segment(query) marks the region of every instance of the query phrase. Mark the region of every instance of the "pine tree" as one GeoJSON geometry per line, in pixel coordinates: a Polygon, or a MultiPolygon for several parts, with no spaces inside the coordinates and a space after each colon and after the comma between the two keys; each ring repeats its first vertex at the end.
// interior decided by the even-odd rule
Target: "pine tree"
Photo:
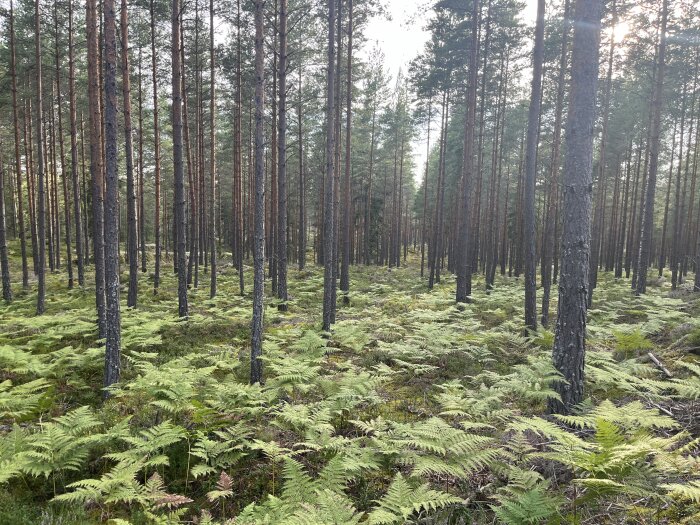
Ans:
{"type": "Polygon", "coordinates": [[[563,227],[561,246],[561,266],[558,311],[553,352],[553,362],[565,381],[558,381],[554,385],[562,400],[550,399],[549,408],[551,412],[568,413],[583,400],[588,276],[591,238],[590,228],[591,218],[593,143],[602,3],[602,0],[575,0],[573,27],[571,88],[565,136],[566,148],[564,164],[563,227]]]}
{"type": "Polygon", "coordinates": [[[104,247],[105,269],[106,321],[106,341],[104,387],[108,387],[117,382],[120,376],[121,334],[119,264],[119,201],[118,197],[119,185],[118,173],[117,132],[118,120],[116,76],[117,63],[116,38],[116,16],[114,0],[105,0],[103,5],[104,13],[104,44],[105,156],[104,247]]]}
{"type": "Polygon", "coordinates": [[[255,114],[255,141],[254,212],[254,236],[253,241],[254,275],[253,306],[251,336],[251,365],[250,380],[251,384],[263,382],[263,367],[261,359],[262,351],[264,303],[265,217],[265,208],[264,203],[265,193],[264,152],[263,120],[264,106],[264,39],[263,34],[264,0],[255,0],[255,114]]]}

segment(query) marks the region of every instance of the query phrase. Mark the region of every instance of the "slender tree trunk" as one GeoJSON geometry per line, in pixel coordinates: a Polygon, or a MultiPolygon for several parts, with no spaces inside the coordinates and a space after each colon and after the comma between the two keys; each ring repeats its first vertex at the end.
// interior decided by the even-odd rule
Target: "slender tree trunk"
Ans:
{"type": "Polygon", "coordinates": [[[106,185],[104,209],[104,239],[106,314],[106,344],[104,386],[109,387],[120,379],[120,353],[121,349],[120,332],[120,297],[119,274],[119,230],[118,219],[119,215],[118,194],[119,189],[117,141],[117,128],[118,124],[116,74],[117,65],[116,36],[116,17],[114,0],[104,0],[104,53],[105,139],[105,181],[106,185]]]}
{"type": "Polygon", "coordinates": [[[16,180],[16,188],[18,196],[18,214],[20,245],[22,265],[22,286],[25,290],[29,288],[28,279],[28,269],[24,215],[24,203],[22,187],[22,175],[20,151],[19,121],[17,97],[17,81],[16,58],[13,4],[11,0],[10,5],[9,21],[10,27],[10,71],[12,83],[13,128],[14,134],[14,145],[16,180]]]}
{"type": "Polygon", "coordinates": [[[235,262],[238,273],[240,294],[243,295],[244,291],[243,258],[245,241],[244,236],[245,231],[244,222],[245,214],[243,210],[243,193],[242,128],[242,98],[241,51],[241,9],[240,0],[237,0],[237,18],[236,49],[236,110],[235,122],[234,193],[234,225],[236,236],[235,262]]]}
{"type": "Polygon", "coordinates": [[[370,265],[370,259],[371,224],[372,218],[372,185],[374,166],[376,135],[376,118],[377,108],[376,93],[373,97],[372,119],[370,139],[369,165],[368,172],[368,182],[365,201],[365,226],[364,253],[364,261],[365,265],[370,265]]]}
{"type": "Polygon", "coordinates": [[[156,37],[155,32],[155,23],[154,0],[150,0],[150,26],[151,46],[153,101],[154,139],[155,187],[155,215],[154,220],[155,254],[154,295],[158,291],[160,280],[161,252],[161,215],[160,211],[161,201],[161,187],[160,144],[157,77],[157,61],[155,41],[156,37]]]}
{"type": "Polygon", "coordinates": [[[531,89],[531,98],[528,116],[527,141],[525,164],[525,173],[523,189],[523,230],[525,274],[525,325],[531,330],[537,329],[536,280],[536,261],[535,210],[535,188],[536,178],[538,121],[540,115],[542,74],[544,54],[544,27],[545,5],[544,0],[538,0],[538,6],[533,55],[533,75],[531,89]]]}
{"type": "Polygon", "coordinates": [[[558,183],[560,159],[561,132],[568,59],[568,52],[570,5],[569,0],[565,0],[563,17],[562,40],[560,53],[559,68],[557,80],[557,92],[555,106],[555,114],[549,189],[549,204],[544,226],[545,234],[542,249],[542,286],[543,292],[541,318],[542,326],[547,327],[549,323],[550,291],[551,291],[553,257],[550,248],[557,241],[552,234],[556,217],[555,211],[557,204],[558,183]]]}
{"type": "Polygon", "coordinates": [[[4,163],[0,155],[0,269],[2,284],[2,293],[4,301],[8,303],[12,301],[11,279],[10,272],[8,254],[8,249],[6,235],[5,194],[4,182],[5,176],[4,163]]]}
{"type": "Polygon", "coordinates": [[[612,77],[615,49],[615,29],[617,22],[616,5],[614,0],[612,4],[612,20],[606,80],[602,106],[603,121],[600,145],[600,153],[598,161],[597,193],[598,197],[594,212],[589,276],[588,299],[588,308],[592,305],[593,292],[597,285],[597,278],[604,227],[605,208],[606,202],[605,198],[607,185],[606,174],[606,159],[608,135],[609,112],[612,88],[612,77]]]}
{"type": "MultiPolygon", "coordinates": [[[[269,265],[269,273],[272,293],[277,295],[278,289],[278,263],[277,242],[278,236],[277,232],[278,222],[278,184],[277,180],[279,159],[278,158],[278,139],[277,134],[278,126],[278,102],[277,97],[278,81],[278,31],[274,30],[273,35],[273,43],[272,48],[274,52],[272,58],[272,86],[270,103],[271,107],[271,142],[269,150],[270,158],[268,165],[270,176],[270,195],[266,202],[269,207],[269,213],[266,217],[266,225],[268,230],[266,251],[269,265]]],[[[274,23],[273,27],[277,28],[279,23],[279,0],[274,0],[274,23]]]]}
{"type": "Polygon", "coordinates": [[[251,332],[251,361],[250,384],[262,383],[263,379],[262,346],[263,332],[265,263],[265,232],[264,197],[265,187],[264,154],[264,45],[263,29],[264,0],[255,0],[255,114],[255,131],[254,232],[253,248],[254,262],[254,281],[252,327],[251,332]]]}
{"type": "Polygon", "coordinates": [[[209,240],[210,262],[210,298],[215,297],[217,292],[217,247],[216,243],[217,237],[216,204],[216,132],[215,128],[216,118],[215,75],[214,30],[214,0],[210,0],[209,4],[210,26],[210,114],[210,166],[209,219],[209,240]]]}
{"type": "Polygon", "coordinates": [[[138,230],[136,213],[136,198],[134,174],[132,128],[131,115],[130,73],[128,52],[128,15],[127,0],[121,0],[120,24],[121,28],[121,62],[125,147],[126,169],[127,230],[127,248],[129,263],[129,278],[127,306],[132,307],[137,305],[138,285],[138,230]]]}
{"type": "Polygon", "coordinates": [[[565,381],[555,382],[554,387],[561,397],[561,401],[553,399],[548,403],[551,412],[567,413],[583,400],[588,275],[591,237],[591,200],[593,145],[593,135],[598,69],[600,26],[602,0],[576,0],[573,26],[574,30],[572,50],[572,76],[569,109],[566,127],[566,150],[564,164],[564,192],[561,272],[559,284],[559,304],[553,351],[553,362],[565,381]]]}
{"type": "Polygon", "coordinates": [[[346,93],[346,121],[345,144],[345,168],[343,184],[342,257],[341,256],[340,288],[344,295],[343,300],[345,304],[349,304],[349,289],[350,285],[349,276],[350,254],[350,233],[351,183],[351,171],[352,105],[352,63],[353,41],[353,0],[348,0],[348,26],[347,30],[348,38],[347,50],[346,93]]]}
{"type": "Polygon", "coordinates": [[[71,176],[75,226],[75,238],[77,262],[78,280],[79,286],[84,287],[84,253],[81,202],[81,196],[78,173],[77,123],[76,110],[75,75],[74,43],[73,30],[73,5],[71,1],[68,4],[68,10],[69,68],[69,102],[71,145],[71,176]]]}
{"type": "MultiPolygon", "coordinates": [[[[68,183],[67,166],[64,144],[62,111],[61,70],[59,43],[58,18],[58,6],[54,3],[55,61],[57,116],[57,121],[58,127],[57,132],[52,130],[53,135],[58,135],[59,149],[58,161],[57,166],[60,164],[61,174],[61,178],[64,206],[65,237],[66,249],[66,261],[68,277],[68,289],[74,288],[74,279],[72,249],[72,230],[70,204],[70,195],[68,183]]],[[[57,206],[57,225],[58,223],[58,204],[57,206]]],[[[58,193],[58,188],[56,188],[56,200],[58,193]]],[[[53,170],[56,171],[57,167],[53,170]]]]}
{"type": "MultiPolygon", "coordinates": [[[[687,89],[685,84],[683,90],[683,95],[681,125],[679,145],[679,160],[676,175],[676,180],[673,230],[672,234],[671,243],[670,263],[672,274],[672,288],[675,290],[679,282],[679,277],[678,273],[681,248],[681,241],[683,209],[682,208],[685,202],[685,190],[687,182],[687,163],[689,159],[686,159],[686,175],[682,193],[681,191],[681,174],[683,165],[684,127],[685,120],[687,89]]],[[[695,91],[693,88],[693,98],[691,106],[690,125],[690,135],[692,135],[692,124],[694,116],[695,91]]]]}
{"type": "Polygon", "coordinates": [[[180,19],[181,13],[180,0],[173,0],[172,9],[172,37],[171,46],[172,68],[172,114],[173,148],[174,188],[174,226],[176,238],[175,255],[177,262],[178,290],[178,313],[180,318],[186,318],[188,314],[186,245],[186,229],[183,148],[182,101],[182,68],[180,52],[180,19]]]}
{"type": "Polygon", "coordinates": [[[41,42],[40,9],[40,0],[35,0],[35,33],[34,37],[35,45],[36,89],[37,101],[36,105],[37,137],[37,156],[38,160],[37,167],[38,192],[37,215],[38,259],[37,263],[38,275],[37,314],[43,314],[45,310],[45,277],[46,211],[45,206],[46,200],[44,166],[44,155],[42,142],[43,130],[43,102],[41,42]]]}
{"type": "Polygon", "coordinates": [[[306,183],[304,169],[303,129],[303,120],[302,113],[303,109],[302,70],[301,62],[298,67],[298,132],[299,188],[298,249],[298,266],[299,270],[304,270],[306,261],[306,196],[306,183]]]}
{"type": "Polygon", "coordinates": [[[146,241],[145,232],[145,218],[144,163],[143,132],[144,128],[143,123],[143,96],[142,53],[143,48],[139,46],[138,83],[138,131],[139,139],[138,146],[139,164],[138,187],[138,222],[140,253],[140,264],[142,273],[146,273],[147,269],[146,241]]]}
{"type": "Polygon", "coordinates": [[[468,302],[471,289],[472,260],[469,255],[470,237],[472,233],[470,228],[472,188],[474,177],[474,134],[477,86],[477,68],[479,0],[474,0],[472,5],[471,22],[471,39],[469,59],[469,77],[467,89],[466,114],[465,120],[463,154],[462,162],[461,207],[459,211],[458,246],[458,257],[456,301],[462,303],[468,302]]]}
{"type": "Polygon", "coordinates": [[[323,330],[328,331],[332,323],[334,306],[333,301],[334,273],[333,263],[334,235],[335,230],[334,223],[335,144],[335,77],[336,73],[335,66],[335,59],[336,55],[335,38],[336,0],[328,0],[328,38],[327,61],[326,96],[326,157],[324,197],[324,236],[323,240],[324,268],[323,330]]]}
{"type": "Polygon", "coordinates": [[[280,300],[278,307],[279,311],[286,311],[288,298],[287,287],[287,171],[286,148],[286,129],[287,125],[286,100],[287,85],[286,81],[287,57],[287,0],[281,0],[279,12],[279,50],[278,83],[279,96],[278,109],[278,168],[277,181],[278,185],[277,192],[277,242],[278,274],[277,295],[280,300]]]}
{"type": "Polygon", "coordinates": [[[639,248],[639,257],[636,296],[646,293],[647,271],[651,255],[651,243],[653,232],[653,216],[660,141],[661,115],[665,68],[666,46],[666,32],[668,13],[668,0],[663,0],[658,58],[658,67],[655,81],[654,94],[652,103],[653,109],[653,116],[650,139],[649,164],[649,171],[644,198],[644,212],[642,216],[643,223],[639,248]]]}

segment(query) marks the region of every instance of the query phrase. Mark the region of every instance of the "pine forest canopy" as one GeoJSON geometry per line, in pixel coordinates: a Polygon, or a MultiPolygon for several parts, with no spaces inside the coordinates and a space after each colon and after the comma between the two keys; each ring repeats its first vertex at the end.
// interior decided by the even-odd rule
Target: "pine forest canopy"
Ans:
{"type": "Polygon", "coordinates": [[[404,68],[387,61],[370,28],[396,10],[391,0],[5,0],[0,8],[0,264],[4,304],[0,314],[0,520],[8,499],[36,490],[34,507],[58,513],[69,503],[87,504],[75,522],[154,523],[270,523],[600,523],[602,507],[635,523],[693,523],[700,515],[700,480],[693,464],[699,438],[691,403],[700,393],[698,365],[677,352],[698,347],[700,296],[700,6],[692,0],[446,0],[414,3],[426,44],[404,68]],[[392,396],[406,405],[381,404],[392,396]]]}

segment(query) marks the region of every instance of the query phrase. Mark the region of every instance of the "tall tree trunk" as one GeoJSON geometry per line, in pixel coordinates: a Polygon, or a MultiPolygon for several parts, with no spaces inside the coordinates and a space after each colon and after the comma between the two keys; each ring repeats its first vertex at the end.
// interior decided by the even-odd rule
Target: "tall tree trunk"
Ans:
{"type": "Polygon", "coordinates": [[[287,58],[287,0],[281,0],[279,12],[279,49],[278,82],[279,97],[278,108],[278,133],[277,142],[278,149],[277,200],[277,244],[278,272],[277,295],[280,300],[278,307],[279,311],[286,311],[288,298],[287,285],[287,171],[286,148],[286,129],[287,125],[286,98],[287,85],[286,80],[287,58]]]}
{"type": "MultiPolygon", "coordinates": [[[[671,242],[670,264],[672,272],[672,288],[675,289],[679,283],[679,265],[682,249],[681,243],[682,225],[684,212],[685,196],[685,192],[687,185],[687,180],[689,159],[686,154],[684,184],[681,192],[681,173],[683,165],[684,127],[684,120],[686,104],[687,86],[683,86],[683,104],[681,124],[679,160],[676,176],[675,203],[674,210],[674,227],[671,242]]],[[[693,126],[695,103],[695,91],[696,85],[694,85],[691,106],[690,125],[689,136],[693,135],[693,126]]],[[[690,139],[687,147],[690,149],[690,139]]],[[[696,84],[696,78],[693,83],[696,84]]]]}
{"type": "Polygon", "coordinates": [[[32,250],[32,258],[34,274],[38,276],[39,270],[38,230],[36,200],[36,186],[34,178],[34,163],[32,141],[32,117],[31,100],[27,99],[25,103],[23,118],[23,143],[26,162],[26,167],[28,191],[28,203],[30,223],[32,250]]]}
{"type": "Polygon", "coordinates": [[[646,293],[647,272],[651,254],[651,241],[653,233],[653,216],[660,141],[661,115],[665,68],[666,46],[666,32],[668,13],[668,0],[663,0],[661,16],[661,23],[658,59],[658,67],[656,75],[652,105],[654,110],[650,137],[649,170],[644,198],[644,212],[642,216],[643,223],[639,248],[639,256],[636,295],[640,295],[646,293]]]}
{"type": "Polygon", "coordinates": [[[542,74],[544,54],[544,30],[545,0],[538,0],[537,19],[535,33],[535,41],[533,53],[533,75],[531,87],[531,98],[528,116],[527,139],[523,193],[523,233],[525,270],[524,274],[525,288],[525,325],[531,330],[537,329],[536,278],[536,262],[535,209],[535,192],[538,136],[538,122],[540,114],[542,90],[542,74]]]}
{"type": "MultiPolygon", "coordinates": [[[[433,236],[431,244],[432,249],[429,250],[430,270],[430,274],[427,288],[432,289],[435,283],[440,283],[440,264],[442,252],[443,225],[445,181],[445,156],[447,137],[447,126],[449,122],[449,92],[443,93],[442,107],[440,146],[438,169],[438,176],[436,196],[435,215],[433,227],[433,236]]],[[[469,295],[468,289],[466,295],[469,295]]]]}
{"type": "Polygon", "coordinates": [[[186,242],[186,229],[183,148],[182,109],[182,69],[180,53],[180,19],[181,13],[180,0],[173,0],[172,7],[172,37],[171,46],[172,68],[172,114],[173,148],[174,188],[174,226],[176,238],[175,253],[177,264],[178,290],[178,313],[180,318],[188,317],[186,242]]]}
{"type": "Polygon", "coordinates": [[[127,230],[127,248],[129,263],[129,278],[127,306],[132,307],[137,305],[138,283],[138,241],[136,207],[136,196],[134,176],[133,147],[131,113],[130,75],[128,51],[128,15],[127,0],[121,0],[120,24],[121,28],[121,64],[125,145],[126,169],[127,230]]]}
{"type": "Polygon", "coordinates": [[[4,186],[5,172],[2,156],[0,156],[0,271],[2,283],[2,290],[3,300],[7,303],[12,302],[12,297],[11,282],[6,234],[5,199],[5,190],[4,186]]]}
{"type": "Polygon", "coordinates": [[[210,0],[209,4],[210,26],[210,44],[209,48],[210,60],[210,127],[209,131],[210,135],[210,166],[209,219],[209,240],[210,262],[210,298],[215,297],[217,292],[217,247],[216,243],[217,237],[216,204],[216,132],[215,128],[216,118],[215,75],[214,30],[214,0],[210,0]]]}
{"type": "Polygon", "coordinates": [[[372,223],[372,185],[374,166],[376,135],[376,119],[377,109],[376,92],[373,96],[372,118],[370,138],[369,164],[368,171],[368,181],[365,200],[365,218],[364,259],[364,264],[369,266],[370,262],[371,221],[372,223]]]}
{"type": "Polygon", "coordinates": [[[342,257],[341,256],[340,288],[344,295],[343,300],[345,304],[349,304],[349,289],[350,285],[349,276],[350,252],[350,229],[351,185],[351,150],[352,100],[352,63],[353,41],[353,0],[348,0],[348,26],[347,30],[348,38],[347,50],[346,93],[346,117],[345,152],[345,168],[343,184],[342,257]]]}
{"type": "Polygon", "coordinates": [[[323,330],[328,331],[332,323],[334,307],[333,300],[334,277],[335,271],[333,267],[334,262],[332,255],[335,243],[334,208],[335,158],[335,87],[336,79],[335,60],[336,56],[335,39],[336,0],[328,0],[328,38],[326,88],[326,135],[324,205],[323,246],[324,260],[324,287],[323,310],[323,330]]]}
{"type": "Polygon", "coordinates": [[[597,278],[603,234],[603,225],[605,213],[605,199],[607,183],[606,176],[606,159],[608,135],[609,112],[612,88],[612,77],[615,49],[615,28],[617,24],[616,3],[612,1],[612,17],[609,52],[608,58],[606,80],[602,106],[603,121],[600,145],[600,153],[598,161],[597,193],[598,197],[594,212],[592,235],[592,242],[589,275],[588,300],[588,308],[592,305],[593,292],[597,285],[597,278]]]}
{"type": "Polygon", "coordinates": [[[262,346],[263,333],[265,262],[265,232],[264,197],[265,183],[264,160],[264,51],[263,20],[264,0],[255,0],[255,147],[254,208],[254,237],[253,241],[254,273],[253,307],[251,337],[251,363],[250,380],[251,384],[262,383],[263,379],[262,346]]]}
{"type": "Polygon", "coordinates": [[[75,227],[75,240],[77,261],[78,281],[79,286],[84,287],[84,253],[80,187],[78,173],[77,123],[76,110],[74,41],[73,28],[73,6],[72,2],[68,2],[68,16],[69,74],[69,102],[71,145],[71,177],[75,227]]]}
{"type": "MultiPolygon", "coordinates": [[[[277,73],[278,61],[278,32],[274,30],[272,50],[274,50],[272,58],[272,84],[270,106],[271,104],[271,141],[269,149],[270,159],[268,165],[270,176],[270,190],[269,199],[265,202],[269,208],[269,213],[266,218],[266,223],[268,234],[266,239],[267,245],[266,250],[269,266],[269,273],[272,293],[276,295],[278,290],[278,271],[277,234],[278,184],[277,180],[278,170],[278,143],[277,132],[278,116],[277,83],[278,77],[277,73]]],[[[273,27],[277,28],[279,23],[279,0],[274,0],[274,18],[273,27]]]]}
{"type": "Polygon", "coordinates": [[[22,187],[22,176],[20,150],[19,121],[17,97],[17,80],[16,57],[13,4],[11,0],[10,5],[9,21],[10,27],[10,71],[12,82],[12,94],[13,120],[16,188],[18,196],[18,214],[20,245],[22,265],[22,286],[25,290],[29,288],[28,279],[28,269],[24,215],[24,203],[22,187]]]}
{"type": "Polygon", "coordinates": [[[303,105],[302,76],[303,70],[301,62],[298,66],[298,134],[299,188],[298,249],[298,266],[299,270],[304,270],[306,261],[306,223],[307,219],[306,208],[306,183],[304,169],[303,129],[303,116],[302,118],[303,105]]]}
{"type": "Polygon", "coordinates": [[[243,258],[245,241],[244,237],[245,229],[244,225],[243,194],[242,128],[242,106],[241,41],[241,0],[237,0],[236,61],[236,93],[234,163],[234,217],[235,239],[235,262],[238,273],[240,294],[243,295],[244,291],[243,258]]]}
{"type": "Polygon", "coordinates": [[[479,0],[474,0],[472,5],[471,22],[471,38],[469,58],[469,77],[467,89],[466,112],[463,144],[461,197],[459,215],[458,241],[457,272],[456,301],[463,304],[468,301],[471,289],[472,260],[469,255],[470,237],[472,235],[470,221],[472,212],[471,208],[472,188],[474,177],[474,134],[477,86],[477,59],[479,35],[478,34],[479,0]]]}
{"type": "Polygon", "coordinates": [[[542,326],[547,327],[549,323],[550,291],[551,291],[553,257],[550,248],[558,240],[552,235],[556,218],[555,210],[557,205],[560,158],[561,132],[568,59],[568,52],[570,5],[569,0],[565,0],[563,18],[562,38],[557,83],[557,92],[555,106],[555,115],[551,162],[549,178],[549,204],[544,226],[544,239],[542,249],[542,287],[543,291],[541,317],[542,326]]]}
{"type": "Polygon", "coordinates": [[[561,401],[550,398],[549,407],[551,412],[567,413],[583,399],[588,275],[591,237],[590,225],[591,215],[593,136],[598,69],[601,12],[602,0],[576,0],[573,26],[574,30],[572,50],[572,75],[570,101],[566,127],[566,150],[564,163],[563,230],[562,234],[558,313],[553,351],[553,363],[565,381],[555,382],[554,387],[561,397],[561,401]]]}
{"type": "Polygon", "coordinates": [[[154,141],[155,183],[155,215],[154,220],[155,254],[154,295],[158,291],[160,280],[161,252],[161,215],[160,211],[161,201],[160,144],[157,78],[157,62],[155,41],[156,37],[155,32],[155,21],[154,0],[150,0],[150,26],[151,46],[153,101],[154,141]]]}
{"type": "MultiPolygon", "coordinates": [[[[61,178],[64,206],[65,237],[66,249],[66,261],[68,277],[68,289],[74,288],[74,278],[72,254],[72,232],[69,189],[68,184],[67,167],[64,144],[62,111],[63,109],[62,103],[61,80],[61,66],[59,45],[58,16],[58,6],[54,3],[55,58],[56,74],[56,83],[57,121],[58,127],[57,131],[59,146],[58,166],[60,163],[61,174],[61,178]]],[[[57,208],[57,224],[58,222],[58,206],[57,208]]],[[[56,188],[56,196],[58,193],[58,188],[56,188]]],[[[56,135],[55,129],[52,134],[56,135]]]]}
{"type": "Polygon", "coordinates": [[[46,201],[43,146],[42,142],[43,130],[43,102],[41,42],[40,9],[40,0],[35,0],[35,33],[34,37],[35,45],[36,89],[37,101],[36,105],[37,137],[37,156],[38,160],[37,167],[38,192],[37,199],[37,240],[39,253],[37,262],[38,276],[37,314],[43,314],[45,310],[45,262],[46,228],[46,201]]]}
{"type": "Polygon", "coordinates": [[[108,387],[120,379],[120,353],[121,347],[120,330],[119,241],[119,229],[118,220],[119,214],[118,193],[119,189],[117,139],[117,128],[118,124],[116,74],[117,65],[116,38],[116,17],[114,0],[104,0],[104,72],[105,120],[105,179],[104,228],[105,283],[106,305],[106,344],[104,386],[108,387]]]}
{"type": "Polygon", "coordinates": [[[145,215],[144,168],[143,129],[143,96],[142,53],[143,48],[139,46],[138,83],[138,133],[139,137],[138,148],[139,161],[138,190],[138,222],[140,253],[141,273],[147,272],[147,264],[145,230],[145,215]]]}

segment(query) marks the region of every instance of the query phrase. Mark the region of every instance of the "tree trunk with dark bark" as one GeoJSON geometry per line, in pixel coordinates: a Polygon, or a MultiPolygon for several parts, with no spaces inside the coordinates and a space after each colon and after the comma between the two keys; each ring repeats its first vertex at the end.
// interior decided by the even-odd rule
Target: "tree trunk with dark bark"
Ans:
{"type": "Polygon", "coordinates": [[[531,97],[528,116],[527,141],[525,156],[525,169],[523,189],[523,233],[524,255],[525,309],[525,324],[528,329],[537,330],[536,277],[536,262],[535,207],[535,191],[537,156],[538,132],[542,91],[542,74],[544,54],[544,27],[545,5],[544,0],[538,0],[537,19],[535,33],[535,41],[533,53],[533,75],[531,87],[531,97]]]}
{"type": "Polygon", "coordinates": [[[41,46],[40,0],[35,0],[35,33],[34,38],[35,44],[36,90],[37,101],[36,106],[36,114],[37,160],[37,188],[37,234],[38,254],[37,267],[38,273],[37,314],[43,314],[45,310],[45,255],[46,233],[46,199],[44,165],[44,156],[42,140],[43,132],[43,108],[41,46]]]}
{"type": "Polygon", "coordinates": [[[173,0],[171,24],[172,30],[171,52],[172,62],[172,122],[173,144],[174,194],[174,225],[176,240],[174,252],[176,260],[178,283],[178,313],[180,318],[186,318],[188,314],[186,242],[186,228],[183,145],[182,102],[182,68],[180,52],[180,21],[181,13],[180,0],[173,0]]]}
{"type": "Polygon", "coordinates": [[[668,0],[663,0],[661,18],[660,38],[658,56],[658,64],[655,81],[654,94],[652,102],[653,114],[650,137],[649,160],[649,170],[644,197],[644,212],[642,216],[642,227],[639,249],[638,272],[635,294],[640,295],[646,293],[647,273],[651,255],[651,242],[653,231],[653,217],[660,142],[661,114],[664,81],[666,48],[666,32],[668,13],[668,0]]]}
{"type": "Polygon", "coordinates": [[[128,17],[127,0],[121,0],[120,26],[121,30],[121,56],[123,107],[125,143],[126,185],[127,217],[127,251],[129,262],[129,278],[127,302],[127,306],[132,307],[136,306],[138,290],[138,243],[136,201],[136,193],[134,177],[133,147],[131,113],[130,74],[128,52],[128,17]]]}
{"type": "Polygon", "coordinates": [[[286,77],[288,60],[287,53],[287,0],[281,0],[279,8],[279,47],[278,84],[279,97],[278,102],[278,122],[277,145],[278,149],[277,198],[277,249],[278,267],[277,296],[280,301],[277,308],[281,311],[286,311],[288,298],[287,283],[287,161],[286,157],[287,97],[287,86],[286,77]]]}
{"type": "Polygon", "coordinates": [[[561,249],[561,272],[559,282],[559,295],[558,312],[553,351],[553,363],[565,381],[556,382],[554,387],[562,400],[549,400],[549,410],[558,413],[567,413],[583,400],[588,276],[591,238],[591,219],[593,135],[597,83],[602,0],[576,0],[573,25],[574,29],[572,51],[572,75],[570,100],[566,128],[566,150],[564,164],[563,227],[561,249]]]}
{"type": "Polygon", "coordinates": [[[253,306],[251,337],[251,361],[250,384],[262,383],[263,379],[262,346],[263,332],[265,263],[265,212],[264,131],[264,51],[263,22],[264,0],[255,0],[254,4],[255,30],[255,161],[254,194],[254,237],[253,241],[254,275],[253,306]]]}
{"type": "Polygon", "coordinates": [[[335,39],[336,0],[328,0],[328,38],[326,92],[326,147],[324,197],[323,249],[324,257],[324,287],[323,310],[323,330],[329,331],[332,323],[334,307],[333,300],[334,277],[335,273],[333,266],[333,253],[335,241],[334,210],[335,160],[335,74],[335,58],[336,54],[335,39]]]}
{"type": "Polygon", "coordinates": [[[120,354],[121,350],[120,329],[119,243],[119,203],[118,199],[119,189],[117,141],[117,128],[118,124],[116,75],[117,63],[116,38],[116,16],[114,0],[104,0],[104,60],[105,138],[105,172],[104,235],[106,315],[106,341],[104,386],[108,387],[120,380],[120,354]]]}

